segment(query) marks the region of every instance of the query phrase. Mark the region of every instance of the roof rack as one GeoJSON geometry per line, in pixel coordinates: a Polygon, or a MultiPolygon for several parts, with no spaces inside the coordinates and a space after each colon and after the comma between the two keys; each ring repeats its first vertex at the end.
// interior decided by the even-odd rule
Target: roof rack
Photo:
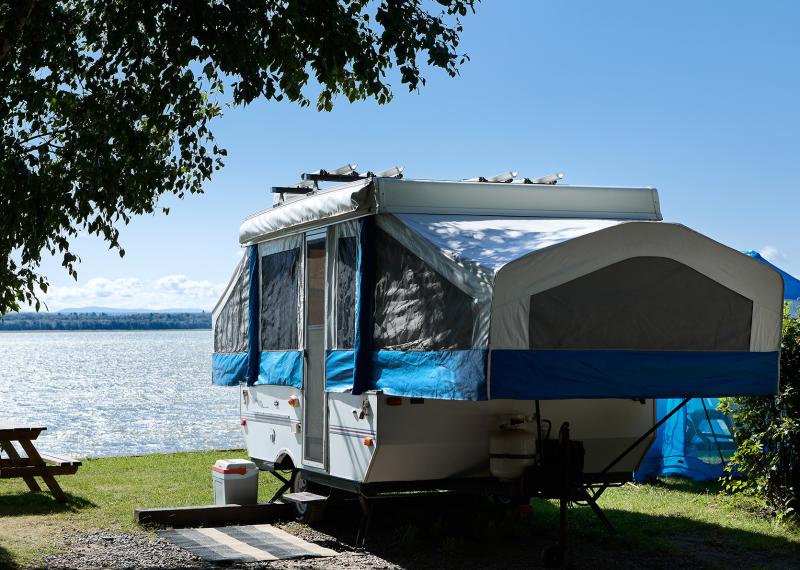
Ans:
{"type": "Polygon", "coordinates": [[[356,170],[358,164],[347,164],[330,171],[322,169],[315,172],[302,174],[300,182],[293,186],[280,186],[272,187],[272,194],[311,194],[319,189],[319,182],[349,182],[373,177],[402,178],[404,169],[403,167],[396,166],[386,170],[375,173],[368,171],[362,174],[356,170]]]}

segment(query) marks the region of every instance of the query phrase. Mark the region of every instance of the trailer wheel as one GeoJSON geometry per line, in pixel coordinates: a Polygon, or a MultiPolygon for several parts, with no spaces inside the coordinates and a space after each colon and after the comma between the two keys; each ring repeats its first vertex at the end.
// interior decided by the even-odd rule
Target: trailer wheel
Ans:
{"type": "MultiPolygon", "coordinates": [[[[295,519],[299,522],[306,524],[314,524],[322,520],[324,516],[327,504],[323,503],[295,503],[295,519]]],[[[298,493],[306,491],[321,494],[326,494],[326,490],[321,486],[308,481],[303,472],[298,469],[294,469],[292,477],[292,492],[298,493]]]]}
{"type": "Polygon", "coordinates": [[[557,568],[562,566],[565,558],[563,549],[560,544],[554,544],[545,548],[542,554],[542,560],[544,568],[557,568]]]}

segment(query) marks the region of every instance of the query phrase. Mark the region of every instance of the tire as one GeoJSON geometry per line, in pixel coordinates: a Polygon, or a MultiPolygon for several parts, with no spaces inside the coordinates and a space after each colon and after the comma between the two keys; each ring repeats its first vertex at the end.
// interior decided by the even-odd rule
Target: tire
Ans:
{"type": "Polygon", "coordinates": [[[565,557],[563,550],[559,544],[555,544],[545,548],[542,554],[542,560],[544,568],[557,568],[563,566],[565,557]]]}
{"type": "MultiPolygon", "coordinates": [[[[295,520],[302,523],[312,525],[321,521],[324,517],[326,509],[326,504],[321,502],[319,503],[294,503],[295,511],[295,520]]],[[[307,480],[303,471],[295,469],[292,476],[292,492],[294,493],[307,491],[319,494],[326,494],[326,489],[322,486],[311,482],[307,480]]]]}

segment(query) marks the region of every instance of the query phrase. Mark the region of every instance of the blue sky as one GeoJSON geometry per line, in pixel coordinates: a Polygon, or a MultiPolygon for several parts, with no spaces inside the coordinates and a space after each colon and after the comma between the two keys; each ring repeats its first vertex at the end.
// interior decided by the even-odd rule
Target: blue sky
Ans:
{"type": "Polygon", "coordinates": [[[567,184],[657,186],[665,219],[684,224],[738,249],[758,249],[787,271],[800,276],[800,233],[795,231],[800,180],[800,80],[797,67],[800,56],[800,3],[791,1],[747,2],[521,1],[486,1],[465,21],[461,47],[472,57],[455,80],[433,70],[419,93],[409,93],[395,81],[395,100],[388,105],[340,102],[331,114],[280,103],[263,103],[229,111],[216,123],[215,134],[229,152],[226,166],[207,187],[207,194],[168,202],[171,214],[136,218],[121,236],[127,254],[122,260],[95,237],[81,237],[74,245],[82,260],[77,284],[52,259],[43,265],[54,287],[47,300],[51,309],[83,305],[210,308],[236,262],[238,225],[246,215],[271,205],[270,185],[295,183],[302,172],[354,162],[371,171],[401,164],[409,177],[455,179],[515,170],[528,177],[564,171],[567,184]]]}

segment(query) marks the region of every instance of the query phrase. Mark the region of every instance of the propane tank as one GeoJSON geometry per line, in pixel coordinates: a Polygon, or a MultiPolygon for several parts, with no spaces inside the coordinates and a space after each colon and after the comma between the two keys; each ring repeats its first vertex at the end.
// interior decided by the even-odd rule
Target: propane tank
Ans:
{"type": "Polygon", "coordinates": [[[489,449],[490,453],[490,472],[493,477],[505,480],[512,480],[521,477],[526,467],[534,464],[536,459],[536,435],[533,431],[522,428],[527,418],[515,417],[505,424],[500,425],[498,430],[491,432],[489,449]]]}

